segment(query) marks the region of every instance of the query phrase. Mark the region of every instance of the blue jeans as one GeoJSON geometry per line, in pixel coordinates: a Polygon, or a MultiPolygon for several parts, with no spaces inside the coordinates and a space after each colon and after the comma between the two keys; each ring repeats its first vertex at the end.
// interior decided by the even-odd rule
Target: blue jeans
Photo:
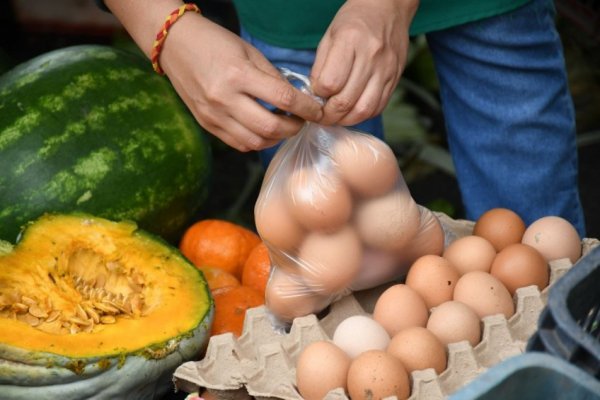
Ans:
{"type": "MultiPolygon", "coordinates": [[[[552,0],[534,0],[526,5],[508,13],[426,35],[440,83],[440,92],[446,125],[448,141],[467,218],[475,221],[486,210],[496,207],[506,207],[518,213],[527,225],[542,216],[557,215],[569,220],[583,238],[585,234],[584,218],[578,190],[578,170],[574,108],[568,87],[562,46],[555,25],[552,0]]],[[[251,37],[244,31],[242,36],[259,49],[274,64],[308,75],[315,55],[314,50],[296,50],[274,47],[251,37]]],[[[381,136],[382,126],[380,117],[364,122],[359,129],[381,136]]],[[[266,161],[270,156],[268,151],[263,156],[266,161]]]]}

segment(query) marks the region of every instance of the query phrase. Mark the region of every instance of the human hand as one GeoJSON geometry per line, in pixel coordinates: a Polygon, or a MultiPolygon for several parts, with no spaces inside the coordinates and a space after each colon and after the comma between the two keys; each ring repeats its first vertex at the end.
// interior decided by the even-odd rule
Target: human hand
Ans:
{"type": "Polygon", "coordinates": [[[296,134],[301,128],[305,120],[318,121],[322,115],[321,105],[310,96],[293,87],[260,52],[226,29],[198,15],[190,15],[173,25],[163,48],[160,60],[163,69],[180,96],[203,127],[229,145],[241,151],[258,150],[272,146],[282,139],[296,134]],[[273,114],[255,100],[260,99],[292,115],[273,114]]]}
{"type": "Polygon", "coordinates": [[[326,124],[352,125],[363,121],[381,113],[387,104],[404,68],[409,44],[408,30],[418,5],[418,0],[380,0],[376,2],[369,0],[348,0],[340,9],[320,42],[311,74],[312,87],[315,94],[327,99],[324,109],[323,117],[319,122],[326,124]]]}

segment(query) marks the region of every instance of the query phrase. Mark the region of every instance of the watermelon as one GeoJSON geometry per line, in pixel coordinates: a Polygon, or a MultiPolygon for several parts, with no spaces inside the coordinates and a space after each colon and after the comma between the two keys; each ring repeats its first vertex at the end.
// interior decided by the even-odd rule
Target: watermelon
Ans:
{"type": "Polygon", "coordinates": [[[167,79],[154,73],[149,62],[140,55],[108,46],[96,45],[79,45],[48,52],[15,67],[0,77],[0,239],[14,242],[25,223],[47,212],[68,212],[79,211],[114,220],[133,220],[142,228],[174,243],[207,198],[212,162],[210,144],[206,133],[198,124],[176,93],[167,79]]]}

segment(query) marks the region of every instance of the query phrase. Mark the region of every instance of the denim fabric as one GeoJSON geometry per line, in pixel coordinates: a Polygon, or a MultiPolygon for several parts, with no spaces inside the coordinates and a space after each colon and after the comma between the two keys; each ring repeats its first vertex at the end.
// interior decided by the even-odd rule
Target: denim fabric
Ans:
{"type": "Polygon", "coordinates": [[[441,88],[441,95],[449,144],[467,217],[473,220],[492,207],[506,207],[521,215],[527,225],[543,215],[559,215],[570,221],[582,236],[585,232],[583,212],[579,196],[577,153],[573,104],[568,87],[561,42],[555,27],[553,2],[549,0],[536,0],[510,13],[426,35],[433,56],[441,88]]]}
{"type": "MultiPolygon", "coordinates": [[[[534,0],[527,5],[508,13],[452,28],[426,34],[441,85],[441,96],[450,150],[454,163],[467,219],[475,220],[486,210],[496,207],[506,207],[518,213],[527,225],[542,216],[559,215],[570,221],[576,228],[581,236],[585,236],[584,218],[578,191],[577,170],[577,154],[573,105],[568,88],[561,43],[555,26],[552,0],[534,0]]],[[[242,29],[242,37],[256,47],[275,65],[308,75],[314,59],[314,51],[288,49],[272,46],[252,37],[242,29]]],[[[383,137],[382,120],[375,118],[357,126],[361,130],[383,137]]],[[[263,162],[268,163],[276,148],[261,151],[263,162]]]]}

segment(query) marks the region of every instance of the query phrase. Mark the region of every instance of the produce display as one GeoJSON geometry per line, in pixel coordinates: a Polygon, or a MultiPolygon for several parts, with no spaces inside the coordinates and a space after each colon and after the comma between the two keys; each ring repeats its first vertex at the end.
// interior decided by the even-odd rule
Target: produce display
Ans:
{"type": "Polygon", "coordinates": [[[171,387],[171,375],[177,366],[185,361],[198,359],[207,343],[214,310],[214,304],[202,274],[174,248],[130,222],[115,222],[83,214],[50,214],[30,223],[14,247],[5,243],[0,254],[0,397],[5,400],[28,399],[160,399],[171,387]]]}
{"type": "Polygon", "coordinates": [[[526,226],[518,214],[506,208],[492,208],[476,221],[455,221],[414,202],[391,147],[375,137],[338,126],[328,127],[308,122],[298,135],[285,141],[267,170],[254,209],[256,230],[216,217],[194,220],[208,193],[212,153],[203,131],[164,77],[154,74],[144,58],[109,46],[84,45],[66,48],[41,55],[0,76],[0,208],[0,399],[150,399],[159,400],[172,386],[190,393],[189,399],[212,398],[309,400],[316,399],[442,399],[496,363],[523,351],[525,343],[534,331],[550,285],[600,241],[583,241],[568,220],[548,215],[526,226]]]}
{"type": "Polygon", "coordinates": [[[95,45],[82,45],[59,49],[39,56],[16,67],[0,77],[0,217],[0,239],[14,242],[22,225],[46,212],[71,212],[76,210],[115,220],[131,219],[137,222],[139,226],[172,242],[177,239],[206,198],[211,165],[211,152],[205,134],[174,91],[168,80],[155,74],[145,58],[111,47],[95,45]]]}
{"type": "MultiPolygon", "coordinates": [[[[227,335],[212,336],[204,360],[181,365],[174,374],[176,384],[180,389],[191,392],[208,390],[220,398],[238,398],[309,399],[314,398],[337,399],[384,398],[441,399],[460,388],[481,372],[507,358],[522,352],[526,342],[534,331],[550,285],[572,265],[568,257],[564,256],[545,264],[548,280],[541,283],[525,283],[512,294],[500,278],[491,273],[492,259],[487,271],[477,270],[460,272],[442,255],[425,255],[415,261],[409,270],[406,278],[370,290],[358,291],[335,302],[324,316],[308,315],[294,319],[290,330],[283,335],[273,330],[268,308],[262,307],[247,310],[243,334],[237,339],[227,335]],[[397,371],[389,381],[383,374],[373,374],[374,365],[384,365],[397,371]],[[455,290],[461,280],[465,300],[477,297],[481,306],[455,298],[455,290]],[[495,304],[507,294],[511,306],[495,304]],[[363,397],[365,393],[380,393],[374,397],[363,397]],[[453,290],[442,291],[443,283],[453,290]],[[429,290],[433,295],[421,295],[429,290]]],[[[456,223],[437,213],[442,223],[448,245],[474,235],[474,222],[464,221],[456,223]]],[[[579,242],[580,255],[584,255],[600,243],[596,240],[584,239],[579,242]]],[[[522,238],[508,240],[505,250],[517,245],[527,246],[529,254],[533,247],[521,244],[522,238]]],[[[527,269],[529,265],[516,262],[520,267],[527,269]]]]}

